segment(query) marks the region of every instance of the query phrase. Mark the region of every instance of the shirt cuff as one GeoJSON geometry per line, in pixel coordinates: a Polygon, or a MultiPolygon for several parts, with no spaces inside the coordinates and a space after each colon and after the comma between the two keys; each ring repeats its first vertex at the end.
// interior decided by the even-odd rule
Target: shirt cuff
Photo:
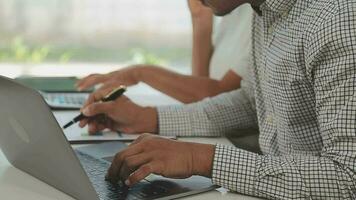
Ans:
{"type": "Polygon", "coordinates": [[[245,194],[254,195],[255,190],[256,178],[256,163],[258,155],[244,150],[238,149],[234,147],[230,147],[221,145],[216,145],[214,160],[213,164],[212,179],[214,184],[218,185],[231,190],[245,194]]]}
{"type": "Polygon", "coordinates": [[[193,132],[192,129],[191,123],[190,116],[189,112],[185,112],[182,108],[182,106],[163,106],[157,108],[158,116],[159,134],[163,136],[188,136],[193,132]]]}

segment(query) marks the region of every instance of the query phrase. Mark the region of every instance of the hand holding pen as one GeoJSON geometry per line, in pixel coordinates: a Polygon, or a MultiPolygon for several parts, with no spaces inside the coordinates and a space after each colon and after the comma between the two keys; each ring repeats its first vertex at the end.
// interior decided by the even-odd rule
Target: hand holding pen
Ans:
{"type": "MultiPolygon", "coordinates": [[[[122,96],[125,91],[126,91],[126,87],[125,86],[121,86],[111,91],[109,94],[102,98],[100,102],[107,102],[114,101],[121,96],[122,96]]],[[[85,114],[81,113],[79,115],[75,117],[72,121],[68,122],[67,124],[63,126],[63,129],[65,129],[78,122],[85,119],[86,118],[88,118],[85,114]]]]}
{"type": "Polygon", "coordinates": [[[105,102],[101,101],[111,90],[107,89],[99,89],[91,94],[84,106],[81,112],[87,117],[79,121],[79,126],[83,128],[88,125],[88,130],[89,134],[93,134],[104,130],[109,129],[113,131],[118,131],[126,133],[157,133],[157,124],[158,118],[156,109],[152,107],[144,107],[136,104],[124,95],[122,95],[114,101],[109,101],[105,102]]]}

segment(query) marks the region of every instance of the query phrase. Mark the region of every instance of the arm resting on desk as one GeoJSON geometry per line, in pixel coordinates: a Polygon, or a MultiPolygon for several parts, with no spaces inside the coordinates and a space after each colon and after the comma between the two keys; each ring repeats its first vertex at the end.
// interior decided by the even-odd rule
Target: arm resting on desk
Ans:
{"type": "Polygon", "coordinates": [[[281,156],[260,155],[231,147],[217,145],[216,149],[212,177],[214,183],[231,190],[250,195],[271,199],[356,199],[356,192],[355,159],[351,152],[348,154],[340,151],[338,155],[331,152],[325,152],[326,154],[320,157],[316,156],[291,155],[281,156]]]}

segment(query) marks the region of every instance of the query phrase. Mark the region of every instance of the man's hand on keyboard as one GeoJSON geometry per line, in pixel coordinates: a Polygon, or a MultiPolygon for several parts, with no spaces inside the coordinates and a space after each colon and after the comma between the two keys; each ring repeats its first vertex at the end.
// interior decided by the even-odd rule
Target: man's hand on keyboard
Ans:
{"type": "Polygon", "coordinates": [[[111,182],[115,183],[122,179],[126,185],[131,186],[137,183],[152,173],[155,174],[170,178],[186,178],[195,175],[199,175],[209,177],[211,176],[211,172],[215,147],[211,145],[182,142],[163,138],[148,134],[143,134],[126,149],[117,154],[114,159],[111,166],[108,171],[107,178],[111,182]]]}
{"type": "Polygon", "coordinates": [[[88,125],[89,129],[89,133],[95,133],[103,130],[108,128],[109,129],[116,131],[118,130],[127,133],[142,133],[146,132],[155,133],[157,132],[157,112],[155,108],[149,107],[142,107],[134,103],[126,97],[124,96],[119,97],[117,100],[108,102],[99,102],[109,91],[100,90],[100,92],[96,92],[90,95],[90,96],[82,109],[83,114],[89,118],[82,120],[79,125],[82,128],[88,125]]]}

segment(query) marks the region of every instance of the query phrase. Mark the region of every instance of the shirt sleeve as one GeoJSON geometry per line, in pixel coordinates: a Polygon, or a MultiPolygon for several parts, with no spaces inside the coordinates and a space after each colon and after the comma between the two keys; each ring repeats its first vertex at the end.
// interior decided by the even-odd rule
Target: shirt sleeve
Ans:
{"type": "Polygon", "coordinates": [[[318,117],[319,127],[323,143],[323,148],[319,155],[259,155],[231,147],[217,145],[215,153],[212,178],[214,183],[238,192],[270,199],[356,199],[356,57],[356,43],[354,39],[356,34],[356,12],[348,10],[323,22],[310,40],[306,54],[307,66],[314,77],[310,77],[313,81],[316,100],[315,104],[318,117]]]}
{"type": "Polygon", "coordinates": [[[180,136],[221,136],[228,132],[236,129],[257,126],[257,120],[251,87],[248,81],[245,81],[242,85],[241,89],[226,93],[220,95],[212,98],[208,98],[200,102],[187,105],[158,107],[159,133],[161,135],[167,136],[171,135],[180,136]]]}

